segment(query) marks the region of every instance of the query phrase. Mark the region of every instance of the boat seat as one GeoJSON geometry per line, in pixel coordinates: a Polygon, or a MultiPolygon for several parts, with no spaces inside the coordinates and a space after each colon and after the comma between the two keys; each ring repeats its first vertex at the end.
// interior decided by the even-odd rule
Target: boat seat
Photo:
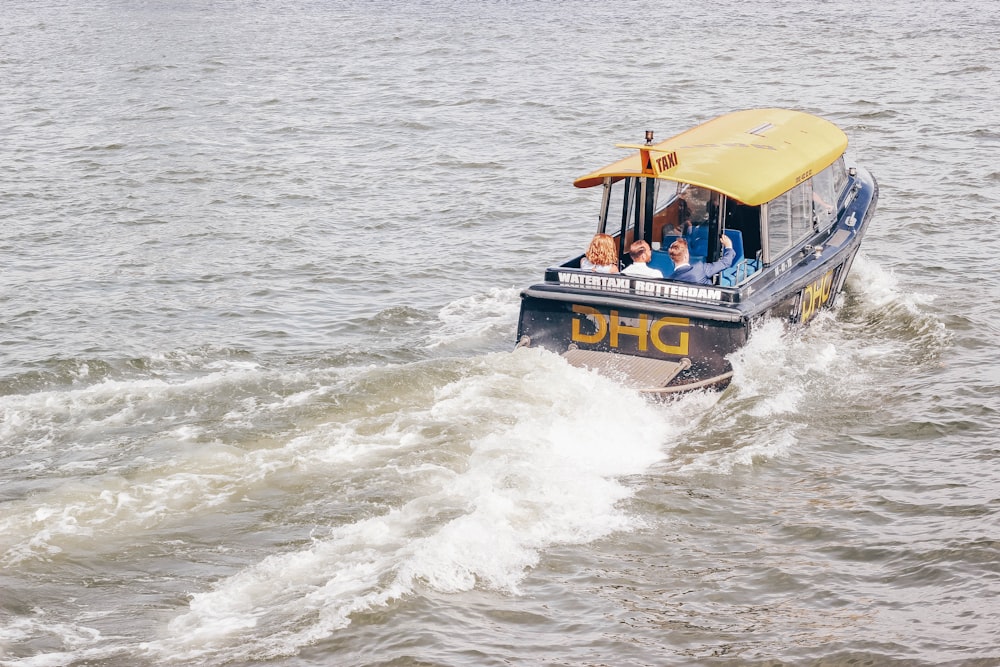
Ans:
{"type": "MultiPolygon", "coordinates": [[[[705,261],[705,257],[707,252],[707,228],[703,227],[694,228],[691,233],[683,236],[688,244],[689,256],[692,264],[705,261]]],[[[683,237],[675,234],[664,234],[661,246],[665,252],[674,241],[683,237]]]]}
{"type": "Polygon", "coordinates": [[[744,255],[742,233],[738,230],[727,229],[723,232],[733,241],[733,248],[736,254],[736,262],[730,267],[724,270],[719,277],[719,284],[723,286],[735,286],[760,269],[760,261],[756,259],[747,259],[744,255]]]}
{"type": "Polygon", "coordinates": [[[742,235],[740,230],[727,229],[723,232],[732,242],[738,263],[741,260],[745,259],[742,235]]]}
{"type": "Polygon", "coordinates": [[[674,264],[666,250],[653,250],[651,258],[647,265],[652,268],[660,270],[663,274],[663,278],[668,278],[673,274],[674,268],[674,264]]]}
{"type": "Polygon", "coordinates": [[[691,232],[685,235],[689,247],[689,251],[692,261],[703,261],[707,254],[708,248],[708,225],[700,225],[692,228],[691,232]]]}
{"type": "Polygon", "coordinates": [[[720,273],[720,285],[725,286],[735,286],[741,283],[760,269],[760,261],[755,259],[744,259],[720,273]]]}

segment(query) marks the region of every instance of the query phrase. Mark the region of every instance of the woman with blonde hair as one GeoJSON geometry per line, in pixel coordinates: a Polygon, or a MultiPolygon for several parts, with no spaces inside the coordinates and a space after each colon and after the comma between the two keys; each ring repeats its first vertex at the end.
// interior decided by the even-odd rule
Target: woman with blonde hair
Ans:
{"type": "Polygon", "coordinates": [[[581,269],[604,273],[619,273],[618,252],[613,237],[607,234],[596,234],[592,240],[580,264],[581,269]]]}

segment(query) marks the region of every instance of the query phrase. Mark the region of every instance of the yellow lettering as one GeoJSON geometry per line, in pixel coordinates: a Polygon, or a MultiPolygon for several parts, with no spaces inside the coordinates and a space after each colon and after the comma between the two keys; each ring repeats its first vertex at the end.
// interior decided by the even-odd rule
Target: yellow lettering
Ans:
{"type": "Polygon", "coordinates": [[[690,327],[690,318],[664,317],[653,321],[648,314],[640,313],[637,319],[621,318],[618,311],[612,309],[607,316],[594,308],[582,305],[574,304],[571,311],[585,318],[572,318],[572,338],[574,342],[593,344],[601,343],[610,334],[609,346],[618,349],[621,336],[636,336],[638,350],[648,352],[650,340],[656,349],[663,353],[673,355],[688,355],[690,334],[686,331],[677,332],[675,340],[664,340],[665,330],[669,327],[690,327]],[[587,319],[594,323],[596,330],[593,334],[582,333],[582,319],[587,319]],[[627,322],[638,322],[634,326],[627,322]]]}
{"type": "Polygon", "coordinates": [[[815,312],[823,305],[824,301],[823,302],[822,282],[820,281],[812,285],[812,303],[811,310],[815,312]]]}
{"type": "Polygon", "coordinates": [[[833,278],[831,270],[825,274],[822,278],[805,287],[802,293],[801,301],[802,305],[801,310],[801,322],[805,323],[811,319],[821,306],[828,302],[831,296],[833,278]]]}
{"type": "Polygon", "coordinates": [[[803,323],[808,321],[811,317],[813,312],[812,289],[812,285],[809,285],[803,290],[801,298],[801,320],[803,323]]]}
{"type": "Polygon", "coordinates": [[[611,325],[610,328],[611,335],[610,340],[610,346],[614,348],[619,347],[618,335],[632,335],[638,337],[638,347],[640,351],[647,351],[648,347],[648,338],[649,322],[647,314],[640,314],[638,326],[630,326],[623,324],[622,320],[618,315],[617,311],[612,310],[610,320],[611,325]]]}
{"type": "Polygon", "coordinates": [[[686,327],[690,326],[690,318],[663,317],[653,323],[650,332],[651,339],[655,347],[662,352],[668,354],[687,355],[689,347],[689,333],[685,331],[679,333],[677,345],[668,345],[661,337],[661,332],[665,327],[672,326],[677,326],[686,327]]]}
{"type": "Polygon", "coordinates": [[[591,335],[583,334],[580,329],[581,318],[573,318],[572,323],[572,341],[593,344],[599,343],[606,336],[608,329],[608,321],[598,310],[586,306],[573,304],[572,308],[573,312],[587,316],[595,322],[597,331],[591,335]]]}

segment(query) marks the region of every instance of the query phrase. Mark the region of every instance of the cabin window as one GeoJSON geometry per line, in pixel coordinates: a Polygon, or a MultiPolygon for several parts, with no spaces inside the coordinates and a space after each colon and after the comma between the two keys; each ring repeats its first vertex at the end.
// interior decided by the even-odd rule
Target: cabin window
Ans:
{"type": "Polygon", "coordinates": [[[834,187],[834,174],[831,166],[817,174],[812,180],[812,186],[813,190],[812,199],[813,213],[819,230],[826,230],[835,222],[837,210],[837,198],[834,187]]]}
{"type": "Polygon", "coordinates": [[[685,183],[664,182],[657,182],[653,210],[652,225],[649,237],[653,242],[660,242],[665,250],[677,237],[683,236],[687,241],[692,258],[703,261],[711,250],[709,240],[716,232],[710,233],[710,228],[717,230],[722,196],[717,192],[685,183]]]}
{"type": "Polygon", "coordinates": [[[627,219],[626,230],[634,225],[634,209],[636,197],[636,179],[624,178],[612,183],[602,232],[616,236],[622,231],[623,213],[627,219]]]}
{"type": "Polygon", "coordinates": [[[807,181],[778,197],[767,204],[767,262],[772,262],[783,255],[795,245],[813,232],[812,215],[812,184],[807,181]]]}
{"type": "Polygon", "coordinates": [[[793,244],[814,233],[813,216],[812,183],[806,182],[801,184],[789,192],[790,197],[791,213],[792,240],[793,244]]]}
{"type": "Polygon", "coordinates": [[[678,183],[656,179],[655,183],[652,226],[652,241],[661,241],[664,236],[683,234],[682,230],[687,214],[686,203],[677,197],[678,183]]]}
{"type": "Polygon", "coordinates": [[[834,202],[835,206],[839,205],[839,199],[843,196],[848,183],[848,176],[844,158],[842,155],[840,158],[827,168],[831,173],[833,184],[833,190],[835,198],[834,202]]]}
{"type": "Polygon", "coordinates": [[[677,195],[685,204],[687,210],[688,222],[693,226],[713,224],[717,217],[719,208],[719,195],[702,187],[678,183],[677,195]]]}
{"type": "Polygon", "coordinates": [[[766,204],[767,216],[767,262],[771,262],[776,258],[782,255],[791,245],[790,216],[790,208],[787,193],[774,199],[766,204]]]}

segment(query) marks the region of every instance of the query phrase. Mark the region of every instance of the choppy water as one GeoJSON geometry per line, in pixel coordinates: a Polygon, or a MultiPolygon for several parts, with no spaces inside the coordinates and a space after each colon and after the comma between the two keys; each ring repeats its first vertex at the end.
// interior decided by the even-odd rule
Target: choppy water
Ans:
{"type": "Polygon", "coordinates": [[[0,665],[260,665],[1000,665],[1000,365],[996,355],[999,169],[1000,11],[993,2],[772,3],[396,2],[98,2],[10,0],[0,18],[3,126],[0,159],[0,665]],[[540,351],[512,351],[520,287],[540,279],[543,267],[580,249],[593,230],[594,194],[571,188],[571,179],[622,154],[612,144],[637,141],[648,128],[662,138],[727,110],[784,105],[824,115],[848,132],[852,155],[880,178],[880,208],[839,308],[802,332],[769,323],[736,358],[731,388],[659,405],[540,351]]]}

